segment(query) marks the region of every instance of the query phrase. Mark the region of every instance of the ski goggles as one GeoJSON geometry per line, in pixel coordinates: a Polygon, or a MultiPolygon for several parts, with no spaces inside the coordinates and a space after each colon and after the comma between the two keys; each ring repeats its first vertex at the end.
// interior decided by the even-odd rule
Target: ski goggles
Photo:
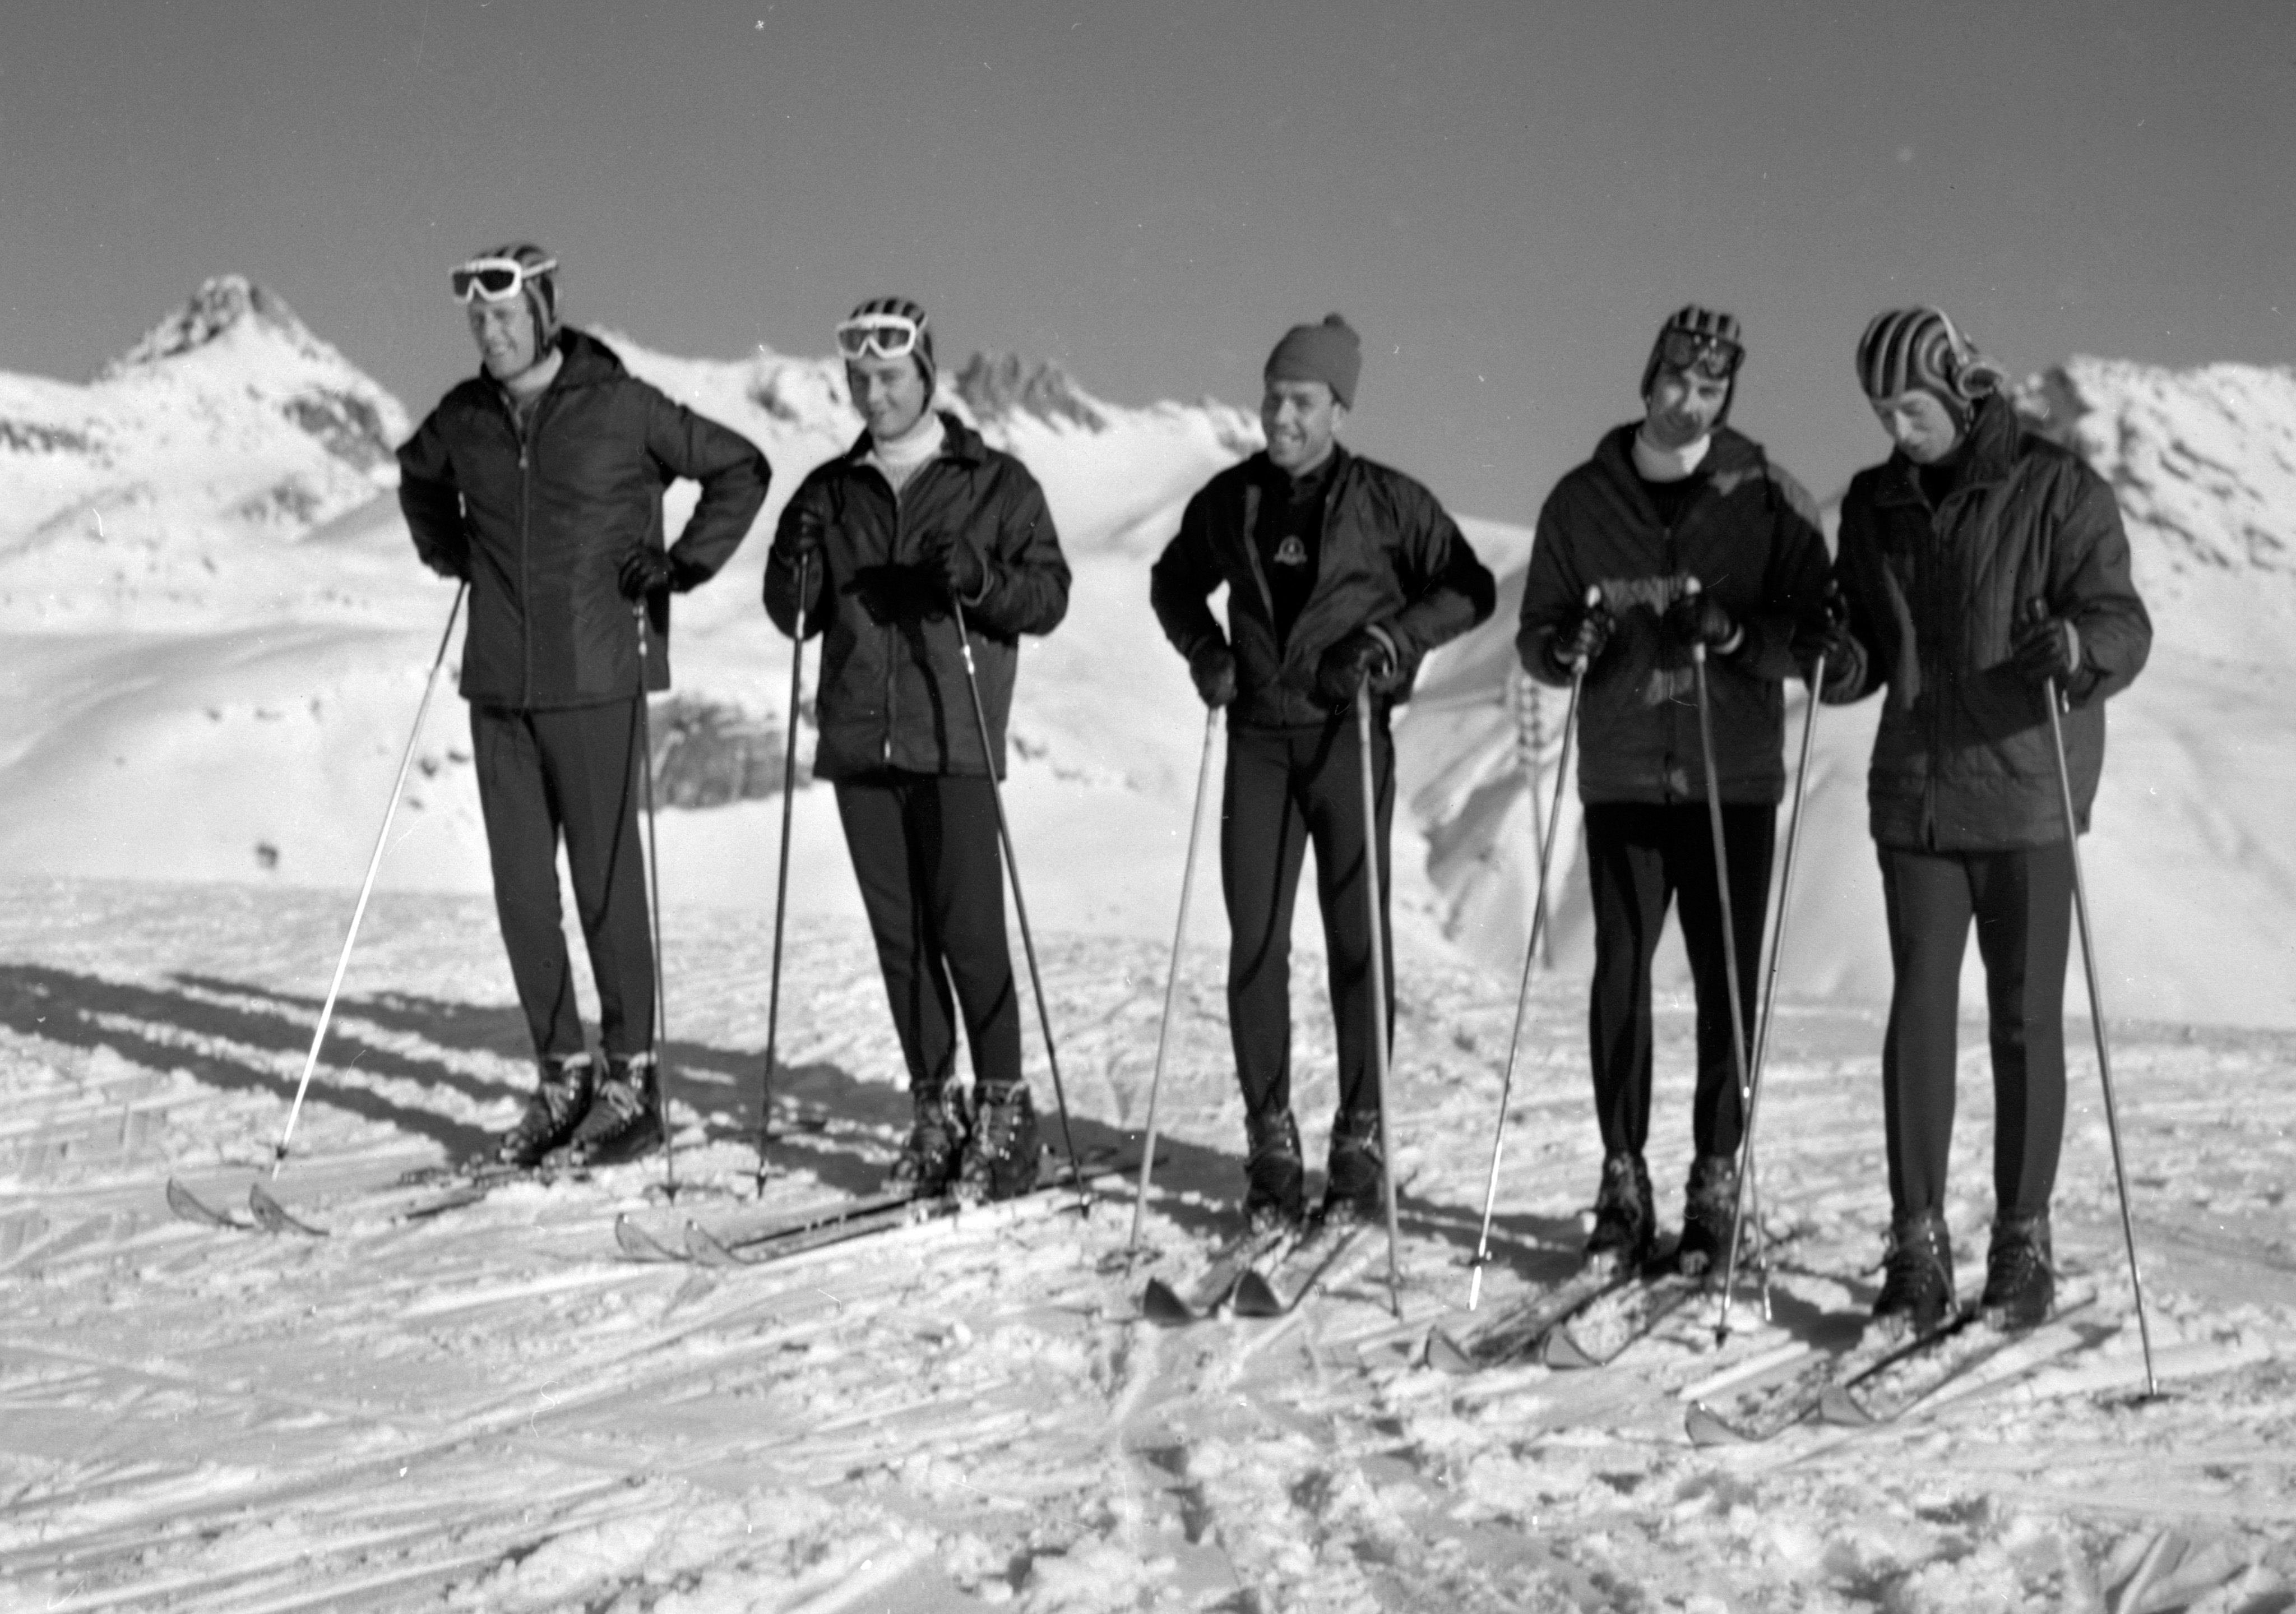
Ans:
{"type": "Polygon", "coordinates": [[[450,283],[455,299],[468,303],[474,301],[500,302],[517,297],[528,283],[554,271],[558,265],[554,258],[534,265],[506,258],[481,258],[470,260],[450,271],[450,283]]]}
{"type": "Polygon", "coordinates": [[[1738,344],[1708,333],[1672,329],[1661,333],[1659,344],[1660,367],[1677,373],[1694,373],[1710,381],[1728,381],[1734,374],[1742,357],[1742,349],[1738,344]]]}
{"type": "Polygon", "coordinates": [[[840,354],[849,360],[870,356],[890,359],[909,356],[916,351],[923,340],[924,322],[901,315],[886,313],[856,316],[840,323],[834,330],[840,354]]]}

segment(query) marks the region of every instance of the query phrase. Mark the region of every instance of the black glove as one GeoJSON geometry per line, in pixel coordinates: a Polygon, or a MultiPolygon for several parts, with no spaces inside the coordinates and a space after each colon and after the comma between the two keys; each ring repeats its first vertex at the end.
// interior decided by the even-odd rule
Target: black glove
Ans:
{"type": "Polygon", "coordinates": [[[2078,629],[2069,619],[2051,618],[2036,601],[2032,614],[2012,635],[2011,665],[2019,675],[2037,684],[2053,677],[2062,685],[2080,671],[2081,650],[2078,629]]]}
{"type": "Polygon", "coordinates": [[[1828,684],[1831,688],[1838,673],[1851,662],[1857,648],[1848,625],[1847,602],[1837,581],[1828,580],[1824,591],[1817,613],[1797,621],[1792,641],[1792,655],[1807,674],[1822,654],[1828,668],[1828,684]]]}
{"type": "Polygon", "coordinates": [[[1319,660],[1314,687],[1318,700],[1334,708],[1350,704],[1367,677],[1377,689],[1378,681],[1395,671],[1396,660],[1391,639],[1382,630],[1367,625],[1351,633],[1326,650],[1319,660]]]}
{"type": "Polygon", "coordinates": [[[1720,654],[1736,649],[1743,630],[1713,595],[1702,592],[1683,593],[1669,608],[1664,617],[1668,632],[1685,647],[1704,646],[1720,654]]]}
{"type": "Polygon", "coordinates": [[[986,563],[975,549],[961,536],[953,535],[935,544],[928,550],[953,596],[967,603],[978,599],[986,586],[988,577],[986,563]]]}
{"type": "Polygon", "coordinates": [[[1189,659],[1189,669],[1198,692],[1208,708],[1222,709],[1236,700],[1238,690],[1235,656],[1227,645],[1214,639],[1200,647],[1189,659]]]}
{"type": "Polygon", "coordinates": [[[677,578],[677,568],[665,551],[647,545],[639,545],[629,551],[620,562],[618,574],[620,591],[627,598],[636,599],[670,588],[677,578]]]}
{"type": "Polygon", "coordinates": [[[1589,668],[1599,659],[1616,629],[1616,619],[1603,602],[1599,591],[1590,588],[1588,602],[1562,620],[1550,641],[1548,653],[1555,668],[1567,674],[1582,666],[1589,668]]]}
{"type": "Polygon", "coordinates": [[[470,576],[466,562],[459,563],[453,558],[440,552],[425,552],[422,557],[427,567],[442,578],[468,583],[470,576]]]}
{"type": "Polygon", "coordinates": [[[787,519],[776,536],[775,546],[785,555],[792,565],[800,559],[817,558],[825,540],[825,527],[818,512],[808,507],[801,507],[787,519]]]}

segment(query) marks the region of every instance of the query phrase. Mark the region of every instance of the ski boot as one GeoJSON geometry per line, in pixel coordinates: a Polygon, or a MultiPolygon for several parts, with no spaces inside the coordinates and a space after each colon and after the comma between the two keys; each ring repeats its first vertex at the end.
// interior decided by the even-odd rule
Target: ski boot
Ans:
{"type": "Polygon", "coordinates": [[[1729,1260],[1737,1202],[1737,1174],[1734,1158],[1724,1155],[1700,1155],[1694,1160],[1686,1184],[1682,1233],[1675,1252],[1674,1265],[1677,1274],[1690,1278],[1719,1274],[1729,1260]]]}
{"type": "Polygon", "coordinates": [[[1945,1323],[1956,1304],[1950,1234],[1941,1213],[1931,1211],[1895,1218],[1890,1232],[1883,1285],[1872,1310],[1873,1322],[1889,1335],[1918,1337],[1933,1331],[1945,1323]]]}
{"type": "Polygon", "coordinates": [[[1040,1149],[1037,1119],[1029,1090],[1021,1083],[995,1087],[978,1086],[972,1126],[964,1143],[956,1182],[952,1192],[963,1201],[975,1204],[1010,1199],[1033,1189],[1038,1177],[1040,1149]]]}
{"type": "Polygon", "coordinates": [[[1317,1220],[1328,1224],[1374,1221],[1382,1216],[1384,1179],[1380,1113],[1341,1110],[1335,1118],[1329,1146],[1326,1185],[1317,1220]]]}
{"type": "Polygon", "coordinates": [[[545,1056],[539,1060],[539,1084],[517,1123],[495,1143],[489,1164],[515,1170],[529,1170],[538,1166],[550,1152],[569,1142],[592,1103],[592,1056],[586,1052],[562,1057],[545,1056]]]}
{"type": "Polygon", "coordinates": [[[1298,1128],[1287,1107],[1247,1116],[1248,1156],[1245,1168],[1247,1188],[1242,1208],[1250,1232],[1256,1235],[1273,1235],[1300,1227],[1305,1216],[1302,1157],[1298,1128]]]}
{"type": "Polygon", "coordinates": [[[2030,1329],[2047,1319],[2054,1301],[2054,1274],[2048,1212],[2045,1210],[2027,1217],[1999,1217],[1993,1225],[1988,1254],[1986,1283],[1980,1304],[1988,1324],[2003,1331],[2030,1329]]]}
{"type": "Polygon", "coordinates": [[[908,1192],[922,1198],[946,1193],[956,1176],[961,1156],[972,1124],[964,1088],[951,1081],[937,1092],[919,1089],[913,1092],[914,1122],[907,1139],[888,1170],[882,1185],[888,1193],[908,1192]]]}
{"type": "Polygon", "coordinates": [[[607,1072],[598,1084],[592,1105],[557,1158],[556,1162],[575,1169],[622,1163],[650,1152],[663,1143],[655,1054],[651,1052],[626,1056],[609,1055],[607,1072]]]}
{"type": "Polygon", "coordinates": [[[1656,1234],[1652,1189],[1645,1163],[1639,1154],[1619,1151],[1606,1155],[1595,1209],[1595,1225],[1583,1251],[1583,1265],[1624,1275],[1638,1271],[1652,1258],[1656,1234]]]}

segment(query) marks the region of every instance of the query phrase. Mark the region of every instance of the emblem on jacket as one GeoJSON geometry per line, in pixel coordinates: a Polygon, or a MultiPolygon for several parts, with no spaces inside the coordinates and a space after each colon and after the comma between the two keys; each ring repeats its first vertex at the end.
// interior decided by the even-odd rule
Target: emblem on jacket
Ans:
{"type": "Polygon", "coordinates": [[[1281,540],[1273,559],[1275,564],[1284,566],[1306,566],[1309,561],[1304,545],[1296,534],[1287,534],[1281,540]]]}

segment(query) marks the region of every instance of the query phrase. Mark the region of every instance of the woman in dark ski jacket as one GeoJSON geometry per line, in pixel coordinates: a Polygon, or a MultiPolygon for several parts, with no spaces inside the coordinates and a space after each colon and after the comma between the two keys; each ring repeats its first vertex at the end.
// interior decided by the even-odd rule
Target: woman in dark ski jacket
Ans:
{"type": "Polygon", "coordinates": [[[954,417],[930,410],[936,372],[924,312],[903,299],[865,302],[837,330],[853,400],[867,428],[849,451],[814,470],[783,510],[765,578],[765,606],[782,631],[823,636],[815,774],[832,782],[852,863],[870,920],[912,1088],[914,1120],[888,1186],[999,1200],[1033,1185],[1039,1159],[1035,1110],[1021,1071],[1020,1016],[1006,937],[994,779],[1004,777],[1006,728],[1021,634],[1048,635],[1065,616],[1070,575],[1043,493],[1024,466],[954,417]],[[972,1102],[952,1079],[958,1007],[974,1065],[972,1102]],[[967,642],[990,737],[984,755],[963,648],[967,642]]]}
{"type": "Polygon", "coordinates": [[[1994,1161],[1995,1208],[1982,1305],[1997,1326],[2028,1326],[2046,1315],[2054,1298],[2048,1214],[2066,1107],[2062,1012],[2074,876],[2045,692],[2052,684],[2070,702],[2062,722],[2078,823],[2085,832],[2103,760],[2106,699],[2128,686],[2146,662],[2152,625],[2131,582],[2129,548],[2110,487],[2076,456],[2021,429],[1994,371],[1938,309],[1916,307],[1877,316],[1857,347],[1859,381],[1898,451],[1854,479],[1845,497],[1835,569],[1847,612],[1830,642],[1826,700],[1844,703],[1887,689],[1869,774],[1870,822],[1881,865],[1896,979],[1882,1066],[1892,1217],[1886,1278],[1874,1314],[1894,1327],[1934,1328],[1955,1304],[1950,1241],[1942,1212],[1954,1108],[1958,978],[1972,917],[1987,977],[1997,1113],[1994,1161]]]}
{"type": "Polygon", "coordinates": [[[399,452],[401,503],[418,554],[435,570],[471,584],[460,690],[470,704],[474,757],[501,929],[541,1069],[539,1086],[523,1118],[496,1145],[501,1161],[529,1167],[561,1146],[593,1164],[659,1143],[652,954],[636,823],[641,700],[668,684],[668,596],[712,577],[743,539],[766,496],[769,470],[763,455],[742,436],[692,413],[628,373],[611,349],[578,330],[559,329],[554,258],[529,244],[480,256],[454,273],[485,372],[453,388],[399,452]],[[593,1084],[562,931],[556,858],[562,837],[600,1000],[600,1039],[608,1069],[593,1084]],[[677,543],[665,548],[661,495],[681,476],[699,481],[701,495],[677,543]]]}

